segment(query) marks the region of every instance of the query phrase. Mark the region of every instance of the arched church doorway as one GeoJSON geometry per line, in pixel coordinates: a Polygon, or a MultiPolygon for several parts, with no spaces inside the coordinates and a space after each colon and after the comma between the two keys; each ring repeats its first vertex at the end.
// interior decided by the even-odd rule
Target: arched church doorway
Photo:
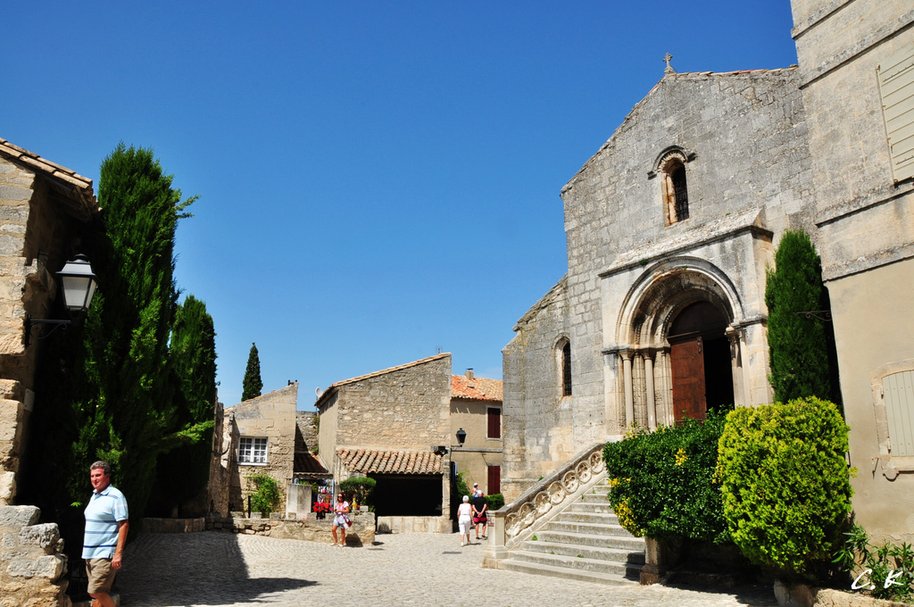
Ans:
{"type": "Polygon", "coordinates": [[[672,383],[673,412],[676,423],[688,418],[704,419],[709,410],[724,410],[732,408],[734,400],[733,382],[729,342],[725,332],[728,323],[725,315],[712,304],[706,301],[700,301],[686,306],[671,323],[667,338],[670,345],[670,358],[672,383]]]}

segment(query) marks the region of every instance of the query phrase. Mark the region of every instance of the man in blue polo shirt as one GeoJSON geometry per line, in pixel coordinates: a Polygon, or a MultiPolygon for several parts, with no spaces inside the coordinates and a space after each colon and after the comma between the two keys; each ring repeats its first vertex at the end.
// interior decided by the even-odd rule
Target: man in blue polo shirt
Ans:
{"type": "Polygon", "coordinates": [[[93,493],[85,510],[86,523],[82,556],[85,561],[88,578],[88,593],[93,598],[92,607],[114,607],[114,602],[110,594],[116,571],[122,567],[122,557],[128,530],[128,509],[126,500],[123,494],[110,484],[111,465],[103,461],[97,461],[90,466],[90,481],[93,488],[93,493]]]}

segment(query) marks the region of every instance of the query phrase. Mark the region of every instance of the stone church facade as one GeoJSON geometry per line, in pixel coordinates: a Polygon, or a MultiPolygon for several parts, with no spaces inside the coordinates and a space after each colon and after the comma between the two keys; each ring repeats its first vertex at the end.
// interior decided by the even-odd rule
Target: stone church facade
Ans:
{"type": "Polygon", "coordinates": [[[914,431],[914,396],[891,421],[879,416],[874,379],[914,368],[914,325],[906,311],[914,301],[911,260],[914,243],[910,165],[905,163],[905,136],[912,139],[904,108],[892,115],[896,143],[888,145],[880,95],[888,90],[876,72],[889,56],[895,65],[891,87],[905,86],[904,49],[914,49],[911,26],[914,16],[906,2],[866,0],[793,0],[799,67],[722,73],[675,73],[671,68],[562,190],[568,262],[568,273],[516,323],[514,339],[504,348],[504,494],[512,499],[582,451],[636,426],[653,429],[727,405],[750,406],[771,402],[766,330],[765,279],[781,235],[788,228],[809,232],[822,256],[825,282],[831,296],[844,402],[851,433],[851,460],[861,472],[855,480],[857,518],[875,534],[913,533],[911,475],[900,474],[909,463],[903,456],[889,458],[875,435],[891,425],[898,434],[914,431]],[[872,472],[875,460],[899,472],[893,478],[872,472]]]}

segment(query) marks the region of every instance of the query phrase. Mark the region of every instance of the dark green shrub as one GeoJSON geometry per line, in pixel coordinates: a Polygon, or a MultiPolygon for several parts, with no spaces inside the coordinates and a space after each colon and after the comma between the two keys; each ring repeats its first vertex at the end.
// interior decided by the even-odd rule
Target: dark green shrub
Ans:
{"type": "Polygon", "coordinates": [[[719,442],[718,477],[721,483],[724,515],[734,542],[751,561],[797,574],[815,573],[820,565],[829,561],[840,540],[840,535],[851,508],[850,474],[845,458],[848,447],[848,428],[833,403],[810,397],[786,403],[736,409],[728,414],[724,431],[719,442]]]}
{"type": "Polygon", "coordinates": [[[831,398],[829,350],[826,321],[822,318],[828,307],[826,292],[822,284],[820,262],[809,236],[802,231],[785,231],[777,250],[774,270],[767,273],[765,300],[768,310],[768,338],[770,355],[771,381],[778,403],[809,396],[831,398]],[[817,311],[814,315],[807,313],[817,311]]]}
{"type": "Polygon", "coordinates": [[[282,496],[277,483],[271,476],[260,472],[249,477],[249,482],[254,485],[255,490],[251,495],[251,510],[266,515],[278,511],[282,501],[282,496]]]}
{"type": "Polygon", "coordinates": [[[844,546],[835,556],[833,562],[843,568],[852,580],[852,589],[868,592],[877,598],[898,601],[908,601],[914,597],[914,550],[911,545],[904,543],[898,545],[887,543],[877,546],[871,545],[864,529],[858,525],[854,525],[846,534],[844,546]]]}
{"type": "Polygon", "coordinates": [[[490,494],[485,497],[488,505],[488,509],[491,511],[497,510],[504,506],[505,501],[503,495],[500,493],[496,493],[494,494],[490,494]]]}
{"type": "Polygon", "coordinates": [[[255,343],[252,343],[243,380],[242,402],[260,396],[262,391],[263,383],[261,377],[261,373],[259,357],[259,353],[255,343]]]}
{"type": "Polygon", "coordinates": [[[363,476],[352,476],[340,482],[340,490],[345,493],[352,496],[354,501],[361,505],[369,505],[372,492],[376,485],[376,479],[363,476]]]}
{"type": "Polygon", "coordinates": [[[635,535],[664,539],[682,538],[719,543],[728,541],[727,527],[722,515],[720,492],[713,479],[717,460],[717,443],[722,431],[724,416],[711,412],[706,421],[687,420],[680,426],[661,428],[651,434],[643,432],[605,446],[603,452],[611,487],[609,496],[611,504],[623,527],[635,535]]]}
{"type": "Polygon", "coordinates": [[[462,473],[457,473],[456,478],[455,485],[456,499],[459,503],[464,495],[470,496],[472,494],[462,473]]]}

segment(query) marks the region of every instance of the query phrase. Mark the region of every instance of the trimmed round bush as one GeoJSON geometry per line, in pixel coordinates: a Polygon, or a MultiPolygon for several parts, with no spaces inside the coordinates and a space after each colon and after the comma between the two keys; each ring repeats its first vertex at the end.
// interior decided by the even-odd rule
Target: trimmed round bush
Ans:
{"type": "Polygon", "coordinates": [[[845,458],[848,447],[848,427],[833,403],[811,397],[776,404],[734,409],[729,413],[718,446],[718,474],[723,501],[723,512],[733,541],[748,558],[756,563],[798,574],[812,573],[818,564],[827,563],[841,542],[841,533],[851,509],[850,473],[845,458]]]}

